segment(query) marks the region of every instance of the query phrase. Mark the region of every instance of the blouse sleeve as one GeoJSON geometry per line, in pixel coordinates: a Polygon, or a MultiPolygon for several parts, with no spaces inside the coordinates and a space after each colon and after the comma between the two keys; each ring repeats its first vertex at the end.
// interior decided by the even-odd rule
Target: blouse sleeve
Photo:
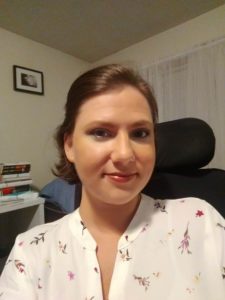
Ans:
{"type": "Polygon", "coordinates": [[[25,256],[24,251],[24,246],[25,242],[18,236],[16,240],[13,248],[6,262],[4,269],[0,278],[0,300],[23,300],[25,299],[34,300],[38,298],[35,294],[34,284],[33,283],[29,271],[29,265],[28,260],[29,258],[25,256]]]}
{"type": "Polygon", "coordinates": [[[219,261],[221,268],[222,277],[224,282],[224,287],[225,285],[225,219],[219,214],[217,210],[212,207],[211,206],[211,211],[212,215],[213,225],[215,229],[215,244],[219,261]]]}

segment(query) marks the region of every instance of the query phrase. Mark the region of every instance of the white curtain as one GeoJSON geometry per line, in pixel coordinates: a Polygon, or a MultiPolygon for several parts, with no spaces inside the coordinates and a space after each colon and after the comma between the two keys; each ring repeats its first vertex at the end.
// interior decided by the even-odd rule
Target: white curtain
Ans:
{"type": "Polygon", "coordinates": [[[153,88],[159,107],[159,122],[186,117],[196,117],[206,121],[212,128],[216,137],[216,149],[215,156],[208,166],[212,167],[225,169],[225,38],[209,43],[206,45],[199,47],[188,53],[139,69],[139,71],[142,75],[150,84],[153,88]]]}

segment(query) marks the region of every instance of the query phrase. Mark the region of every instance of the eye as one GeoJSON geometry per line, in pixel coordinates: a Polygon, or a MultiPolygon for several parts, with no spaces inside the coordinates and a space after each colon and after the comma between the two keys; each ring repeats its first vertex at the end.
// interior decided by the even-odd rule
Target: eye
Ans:
{"type": "Polygon", "coordinates": [[[150,136],[150,130],[148,129],[142,128],[138,128],[140,129],[136,129],[132,132],[131,137],[137,139],[144,139],[150,136]]]}
{"type": "Polygon", "coordinates": [[[112,136],[112,134],[109,130],[102,128],[98,128],[91,130],[90,135],[94,136],[97,139],[106,139],[112,136]]]}

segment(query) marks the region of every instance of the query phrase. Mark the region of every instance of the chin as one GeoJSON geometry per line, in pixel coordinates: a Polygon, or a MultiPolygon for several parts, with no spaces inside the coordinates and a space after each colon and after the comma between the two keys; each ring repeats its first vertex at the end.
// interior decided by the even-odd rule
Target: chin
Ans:
{"type": "Polygon", "coordinates": [[[137,196],[141,193],[137,191],[135,194],[135,192],[131,193],[130,191],[121,191],[117,192],[111,192],[109,197],[108,195],[107,198],[101,198],[104,199],[108,199],[102,202],[106,203],[104,204],[112,205],[116,206],[125,205],[129,203],[137,197],[137,196]]]}

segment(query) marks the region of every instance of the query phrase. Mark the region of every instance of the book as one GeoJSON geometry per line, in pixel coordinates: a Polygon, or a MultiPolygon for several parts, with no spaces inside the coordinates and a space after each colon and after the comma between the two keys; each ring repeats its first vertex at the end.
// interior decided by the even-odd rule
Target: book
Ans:
{"type": "Polygon", "coordinates": [[[13,181],[17,181],[23,179],[29,179],[31,178],[31,174],[29,173],[23,173],[19,174],[14,174],[0,175],[0,183],[3,182],[13,181]]]}
{"type": "Polygon", "coordinates": [[[27,162],[19,163],[5,163],[7,164],[1,163],[0,166],[0,174],[2,175],[9,174],[26,173],[30,172],[31,166],[31,164],[27,162]]]}
{"type": "Polygon", "coordinates": [[[11,180],[10,182],[10,180],[6,182],[0,182],[0,188],[11,187],[15,187],[23,185],[31,185],[33,181],[31,180],[33,179],[24,179],[20,178],[20,180],[11,180]]]}
{"type": "Polygon", "coordinates": [[[10,195],[0,196],[0,204],[6,201],[22,200],[23,200],[22,195],[22,194],[20,195],[10,195]]]}
{"type": "Polygon", "coordinates": [[[29,184],[28,185],[24,185],[11,187],[5,187],[0,189],[0,196],[11,195],[15,195],[25,192],[30,191],[30,187],[31,188],[29,184]]]}
{"type": "Polygon", "coordinates": [[[2,206],[6,206],[7,205],[19,203],[24,202],[24,199],[13,199],[15,200],[10,199],[8,200],[0,201],[0,208],[2,206]]]}
{"type": "Polygon", "coordinates": [[[25,161],[23,162],[9,163],[0,163],[0,167],[1,165],[5,167],[10,167],[21,166],[22,164],[22,166],[26,165],[30,165],[30,162],[25,161]]]}
{"type": "Polygon", "coordinates": [[[21,200],[36,199],[38,196],[39,195],[38,192],[29,191],[27,192],[21,193],[17,195],[10,195],[0,196],[0,205],[5,202],[12,201],[10,202],[14,202],[14,200],[21,200]]]}
{"type": "Polygon", "coordinates": [[[14,174],[19,174],[31,172],[30,171],[31,168],[29,167],[25,167],[27,168],[18,168],[12,169],[14,168],[7,169],[3,168],[1,175],[14,174]]]}

